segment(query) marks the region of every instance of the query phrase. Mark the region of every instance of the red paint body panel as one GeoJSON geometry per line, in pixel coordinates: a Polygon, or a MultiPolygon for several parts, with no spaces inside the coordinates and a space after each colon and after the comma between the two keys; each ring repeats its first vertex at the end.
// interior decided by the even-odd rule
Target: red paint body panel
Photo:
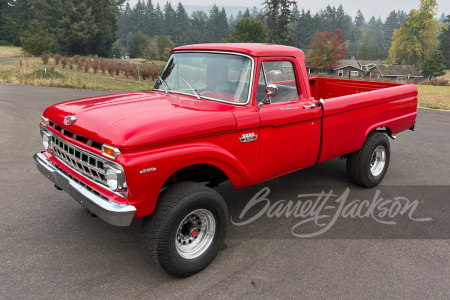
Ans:
{"type": "MultiPolygon", "coordinates": [[[[239,52],[252,57],[255,62],[250,104],[242,105],[237,98],[235,105],[178,94],[161,92],[127,93],[70,101],[50,106],[43,115],[62,127],[101,143],[117,147],[122,153],[114,160],[123,166],[128,187],[128,198],[123,198],[91,183],[47,153],[44,154],[66,171],[103,194],[118,202],[131,204],[137,208],[135,219],[153,213],[160,190],[171,175],[183,168],[198,164],[207,164],[217,167],[225,173],[236,189],[241,188],[339,156],[354,152],[361,148],[367,135],[374,129],[386,126],[394,134],[410,128],[415,122],[417,103],[417,90],[415,86],[398,84],[319,78],[308,79],[302,51],[293,47],[265,44],[229,44],[184,45],[172,51],[196,51],[239,52]],[[293,64],[300,96],[298,100],[264,105],[258,110],[256,106],[256,93],[261,62],[266,60],[289,60],[293,64]],[[78,119],[70,127],[63,125],[63,118],[72,114],[78,119]],[[310,109],[310,105],[320,98],[326,99],[324,106],[310,109]],[[241,142],[240,138],[246,135],[257,135],[257,140],[249,142],[241,142]],[[143,174],[139,171],[153,167],[156,171],[143,174]]],[[[65,136],[53,129],[49,130],[74,144],[102,156],[100,150],[65,136]]],[[[285,85],[296,86],[293,81],[285,85]]]]}

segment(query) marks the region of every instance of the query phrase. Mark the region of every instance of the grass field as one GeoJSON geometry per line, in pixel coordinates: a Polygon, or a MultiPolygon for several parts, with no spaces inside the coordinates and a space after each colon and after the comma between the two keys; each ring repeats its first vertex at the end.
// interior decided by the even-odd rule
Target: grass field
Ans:
{"type": "Polygon", "coordinates": [[[20,47],[10,46],[0,46],[0,59],[3,58],[12,58],[27,57],[31,57],[31,55],[25,52],[24,53],[20,47]]]}
{"type": "Polygon", "coordinates": [[[450,86],[441,86],[421,85],[417,85],[418,91],[419,91],[418,102],[420,107],[424,107],[428,108],[437,109],[450,110],[450,86]]]}
{"type": "MultiPolygon", "coordinates": [[[[87,74],[83,70],[77,71],[75,66],[72,71],[67,66],[64,70],[60,64],[55,66],[52,58],[46,67],[39,58],[35,60],[23,60],[21,66],[18,60],[12,61],[0,62],[0,81],[4,82],[40,86],[64,87],[69,88],[91,89],[100,90],[127,91],[144,91],[151,90],[155,82],[148,79],[140,82],[132,77],[127,78],[122,73],[118,76],[102,75],[100,71],[95,75],[91,68],[87,74]],[[37,74],[44,72],[50,74],[53,66],[57,76],[45,76],[48,78],[43,78],[37,74]]],[[[166,62],[155,62],[158,66],[163,67],[166,62]]]]}

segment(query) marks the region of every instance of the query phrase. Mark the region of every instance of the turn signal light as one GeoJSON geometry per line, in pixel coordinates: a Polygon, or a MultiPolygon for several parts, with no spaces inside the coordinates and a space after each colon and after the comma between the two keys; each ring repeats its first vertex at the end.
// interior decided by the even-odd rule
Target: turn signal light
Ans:
{"type": "Polygon", "coordinates": [[[116,148],[109,146],[105,145],[102,145],[102,154],[105,156],[115,159],[120,153],[120,151],[116,148]]]}

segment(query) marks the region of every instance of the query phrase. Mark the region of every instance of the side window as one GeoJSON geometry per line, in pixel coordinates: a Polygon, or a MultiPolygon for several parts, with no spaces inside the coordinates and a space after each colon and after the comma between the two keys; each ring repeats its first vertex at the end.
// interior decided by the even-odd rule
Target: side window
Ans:
{"type": "Polygon", "coordinates": [[[298,88],[293,64],[289,61],[264,61],[261,66],[258,84],[257,99],[258,102],[262,101],[265,96],[265,89],[267,84],[275,84],[278,88],[278,95],[272,99],[272,103],[284,102],[288,102],[300,99],[300,94],[298,88]]]}

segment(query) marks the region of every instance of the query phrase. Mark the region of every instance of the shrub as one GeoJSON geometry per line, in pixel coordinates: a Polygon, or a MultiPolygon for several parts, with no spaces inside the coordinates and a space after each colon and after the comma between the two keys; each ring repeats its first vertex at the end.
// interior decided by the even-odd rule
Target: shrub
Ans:
{"type": "Polygon", "coordinates": [[[59,54],[54,54],[53,57],[55,64],[56,65],[58,65],[61,60],[61,59],[64,57],[59,54]]]}
{"type": "Polygon", "coordinates": [[[49,61],[50,57],[50,55],[46,53],[44,55],[43,53],[40,57],[42,61],[44,64],[45,65],[47,65],[49,61]]]}
{"type": "Polygon", "coordinates": [[[97,73],[100,68],[100,61],[97,59],[95,60],[91,63],[92,69],[93,67],[94,74],[98,74],[97,73]]]}
{"type": "Polygon", "coordinates": [[[423,82],[422,81],[422,85],[426,85],[441,86],[448,86],[450,81],[443,78],[433,78],[428,80],[427,80],[423,82]]]}
{"type": "Polygon", "coordinates": [[[85,73],[88,73],[91,66],[91,63],[90,62],[86,62],[84,65],[84,69],[85,73]]]}
{"type": "Polygon", "coordinates": [[[116,68],[115,72],[116,76],[119,76],[121,71],[122,71],[123,67],[122,64],[116,64],[116,68]]]}
{"type": "Polygon", "coordinates": [[[111,76],[114,76],[115,70],[116,72],[116,67],[114,63],[111,62],[107,64],[107,68],[108,72],[111,76]]]}
{"type": "Polygon", "coordinates": [[[123,69],[124,75],[126,76],[127,80],[132,73],[132,67],[128,64],[124,65],[123,64],[123,69]]]}
{"type": "Polygon", "coordinates": [[[25,51],[34,55],[40,55],[47,52],[51,50],[52,46],[55,42],[50,36],[46,30],[44,30],[42,24],[36,20],[32,20],[28,25],[27,29],[21,33],[20,37],[20,42],[22,46],[23,51],[25,51]]]}
{"type": "Polygon", "coordinates": [[[64,57],[61,58],[61,64],[64,70],[66,68],[68,60],[69,60],[68,58],[64,56],[64,57]]]}
{"type": "Polygon", "coordinates": [[[87,58],[85,57],[80,57],[80,58],[77,63],[77,69],[79,72],[82,68],[83,70],[83,68],[87,62],[87,58]]]}

